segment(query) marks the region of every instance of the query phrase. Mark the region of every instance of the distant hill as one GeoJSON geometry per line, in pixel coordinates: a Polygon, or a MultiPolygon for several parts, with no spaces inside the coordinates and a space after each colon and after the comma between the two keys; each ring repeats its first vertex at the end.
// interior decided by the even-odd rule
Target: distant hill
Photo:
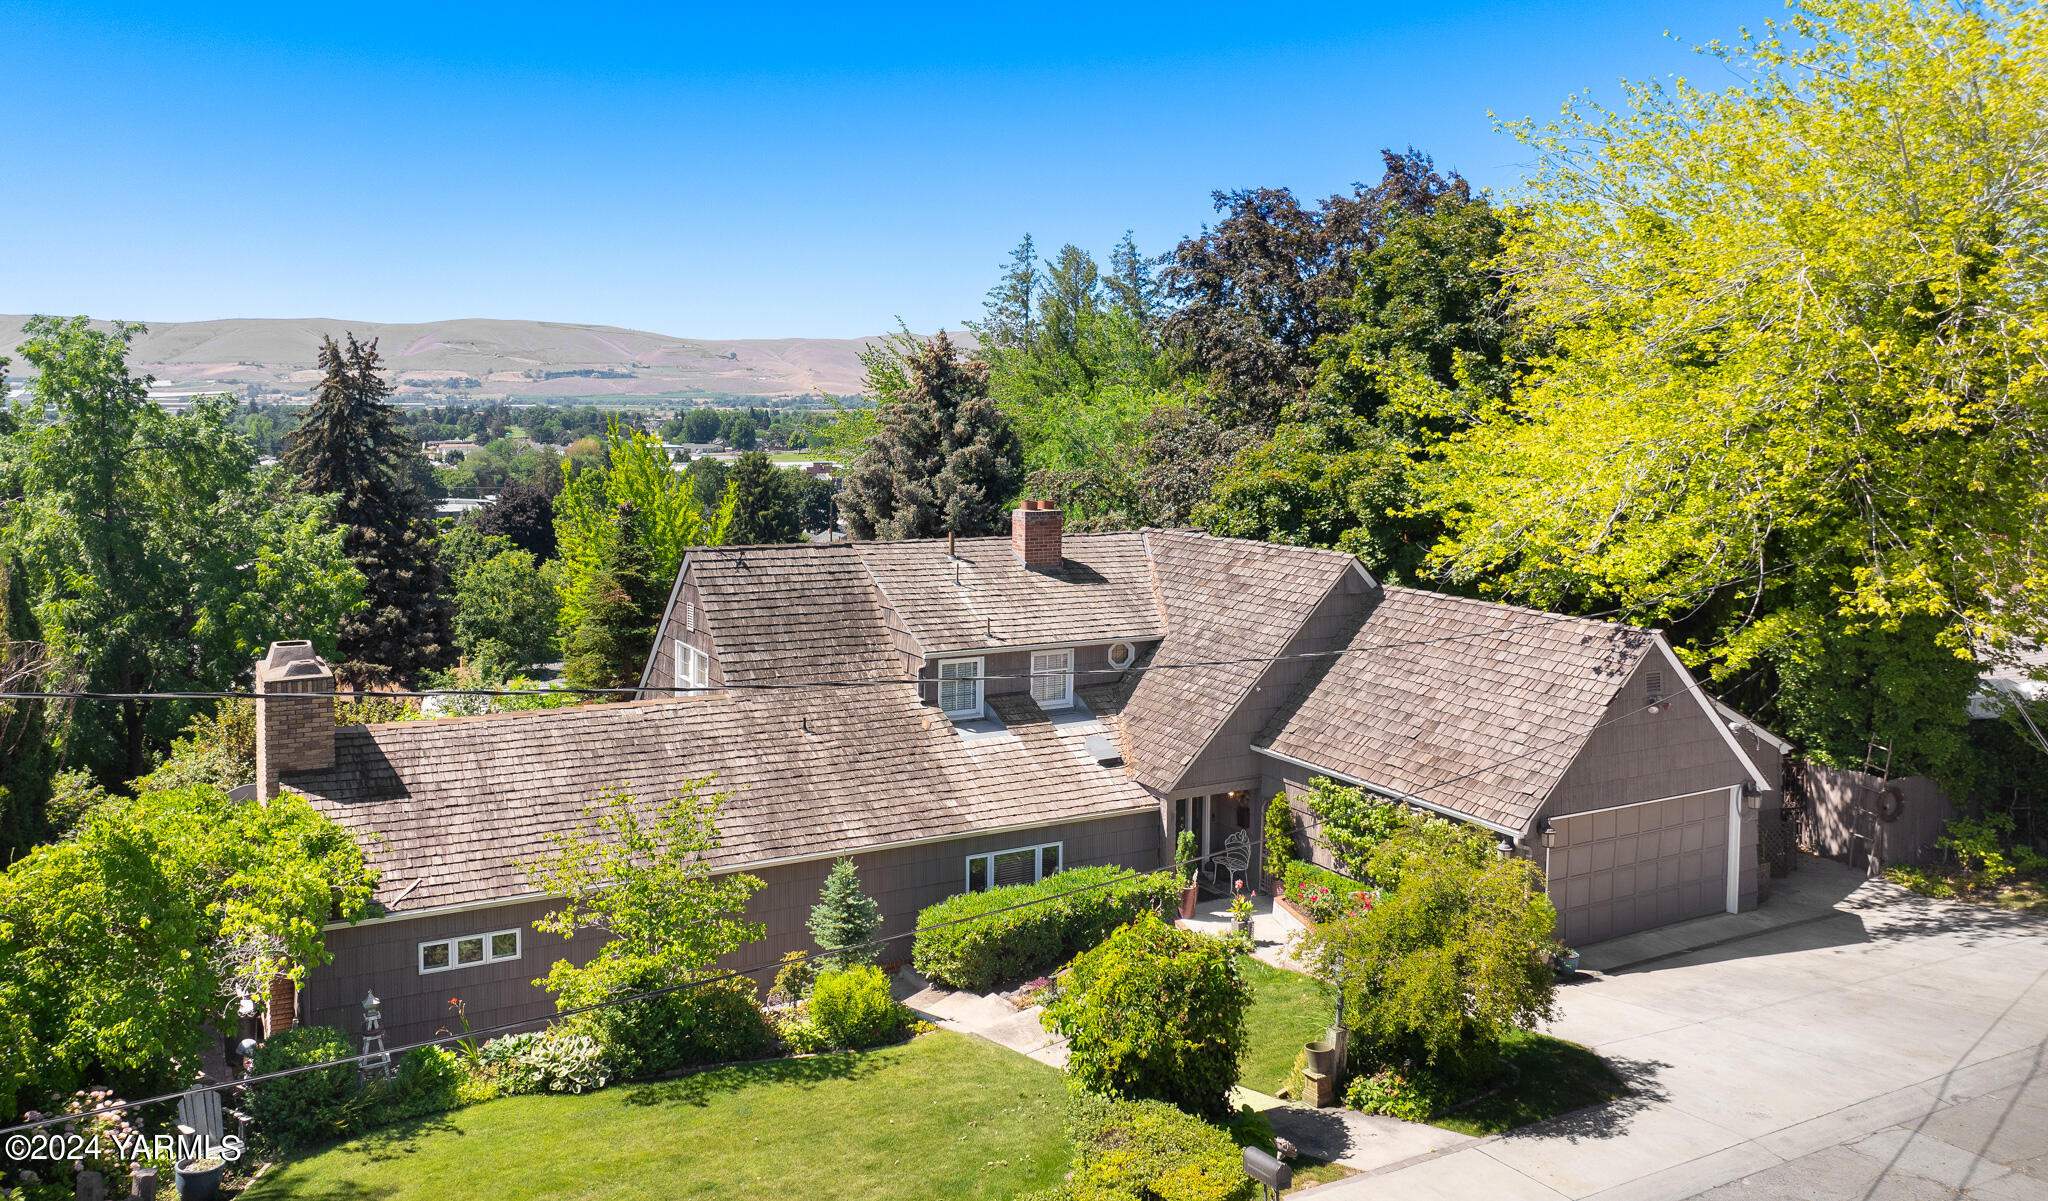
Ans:
{"type": "MultiPolygon", "coordinates": [[[[361,340],[377,339],[402,403],[478,401],[654,404],[698,399],[740,401],[852,395],[860,390],[859,352],[870,339],[797,338],[726,340],[691,339],[603,326],[479,319],[400,324],[324,319],[231,319],[214,321],[150,323],[131,350],[131,369],[157,377],[154,393],[166,401],[200,393],[227,392],[245,399],[301,399],[318,377],[314,359],[322,336],[352,332],[361,340]]],[[[11,357],[10,381],[22,380],[27,366],[16,351],[25,317],[0,315],[0,354],[11,357]]]]}

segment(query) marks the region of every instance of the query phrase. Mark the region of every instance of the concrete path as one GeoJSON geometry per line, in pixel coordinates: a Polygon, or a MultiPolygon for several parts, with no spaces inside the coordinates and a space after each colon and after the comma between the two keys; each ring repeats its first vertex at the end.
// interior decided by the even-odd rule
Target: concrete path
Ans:
{"type": "Polygon", "coordinates": [[[1676,1199],[1688,1197],[1858,1199],[1957,1197],[2048,1200],[2048,920],[1925,900],[1825,861],[1809,860],[1757,914],[1723,915],[1584,950],[1584,962],[1607,970],[1562,988],[1556,1034],[1594,1047],[1630,1081],[1632,1093],[1615,1102],[1503,1135],[1438,1149],[1300,1194],[1320,1201],[1461,1198],[1514,1201],[1527,1198],[1676,1199]]]}
{"type": "Polygon", "coordinates": [[[1046,1030],[1041,1021],[1042,1007],[1035,1005],[1019,1009],[1001,996],[956,992],[930,985],[907,966],[902,973],[907,988],[924,985],[902,998],[911,1009],[941,1027],[979,1036],[1063,1070],[1068,1059],[1064,1040],[1046,1030]]]}
{"type": "MultiPolygon", "coordinates": [[[[1303,967],[1294,956],[1294,942],[1306,928],[1264,894],[1253,897],[1254,909],[1251,926],[1254,957],[1275,966],[1294,971],[1302,971],[1303,967]]],[[[1192,918],[1181,919],[1175,923],[1184,928],[1214,935],[1229,934],[1231,926],[1229,898],[1202,901],[1192,918]]]]}

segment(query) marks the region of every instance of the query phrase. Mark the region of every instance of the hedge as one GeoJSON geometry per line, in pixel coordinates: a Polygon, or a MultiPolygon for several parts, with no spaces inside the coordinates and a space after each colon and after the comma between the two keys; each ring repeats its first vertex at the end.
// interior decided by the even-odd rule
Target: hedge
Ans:
{"type": "Polygon", "coordinates": [[[1077,953],[1101,942],[1112,931],[1143,912],[1164,913],[1176,902],[1181,890],[1169,872],[1133,875],[1126,868],[1104,866],[1059,872],[1033,884],[1000,887],[954,897],[921,911],[911,957],[917,970],[933,981],[950,988],[984,992],[1003,982],[1028,978],[1049,971],[1077,953]]]}
{"type": "MultiPolygon", "coordinates": [[[[356,1066],[350,1062],[258,1082],[249,1088],[248,1109],[259,1138],[279,1152],[288,1154],[342,1137],[363,1127],[370,1117],[356,1066]]],[[[253,1058],[253,1073],[261,1075],[355,1056],[360,1051],[342,1030],[314,1025],[280,1031],[262,1042],[253,1058]]]]}
{"type": "MultiPolygon", "coordinates": [[[[703,983],[600,1010],[580,1020],[602,1048],[613,1077],[632,1078],[662,1073],[681,1067],[748,1059],[762,1053],[773,1040],[773,1028],[757,1002],[755,986],[743,979],[703,983]]],[[[635,977],[628,981],[630,991],[649,991],[668,983],[659,977],[635,977]]]]}

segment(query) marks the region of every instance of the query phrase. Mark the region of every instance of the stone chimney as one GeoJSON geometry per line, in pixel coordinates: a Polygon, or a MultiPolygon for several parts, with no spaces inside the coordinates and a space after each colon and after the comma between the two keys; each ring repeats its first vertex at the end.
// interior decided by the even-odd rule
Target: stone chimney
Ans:
{"type": "Polygon", "coordinates": [[[266,657],[257,662],[255,677],[256,703],[257,799],[267,801],[278,794],[280,774],[330,768],[334,765],[335,743],[334,703],[330,695],[287,699],[293,693],[333,693],[336,684],[332,670],[316,656],[310,641],[273,642],[266,657]]]}
{"type": "Polygon", "coordinates": [[[1062,536],[1063,514],[1050,500],[1027,500],[1020,501],[1020,507],[1013,511],[1012,535],[1013,549],[1026,567],[1034,571],[1051,571],[1060,568],[1062,561],[1062,536]]]}

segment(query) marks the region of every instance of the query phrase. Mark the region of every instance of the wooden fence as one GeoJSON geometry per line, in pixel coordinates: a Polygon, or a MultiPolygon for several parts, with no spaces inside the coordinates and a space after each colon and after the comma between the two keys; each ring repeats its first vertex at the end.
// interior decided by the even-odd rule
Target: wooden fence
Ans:
{"type": "Polygon", "coordinates": [[[1805,813],[1806,841],[1816,852],[1874,872],[1895,863],[1922,863],[1938,853],[1933,846],[1946,824],[1958,815],[1950,802],[1932,780],[1923,776],[1904,777],[1887,782],[1867,773],[1806,763],[1797,766],[1808,802],[1805,813]]]}

